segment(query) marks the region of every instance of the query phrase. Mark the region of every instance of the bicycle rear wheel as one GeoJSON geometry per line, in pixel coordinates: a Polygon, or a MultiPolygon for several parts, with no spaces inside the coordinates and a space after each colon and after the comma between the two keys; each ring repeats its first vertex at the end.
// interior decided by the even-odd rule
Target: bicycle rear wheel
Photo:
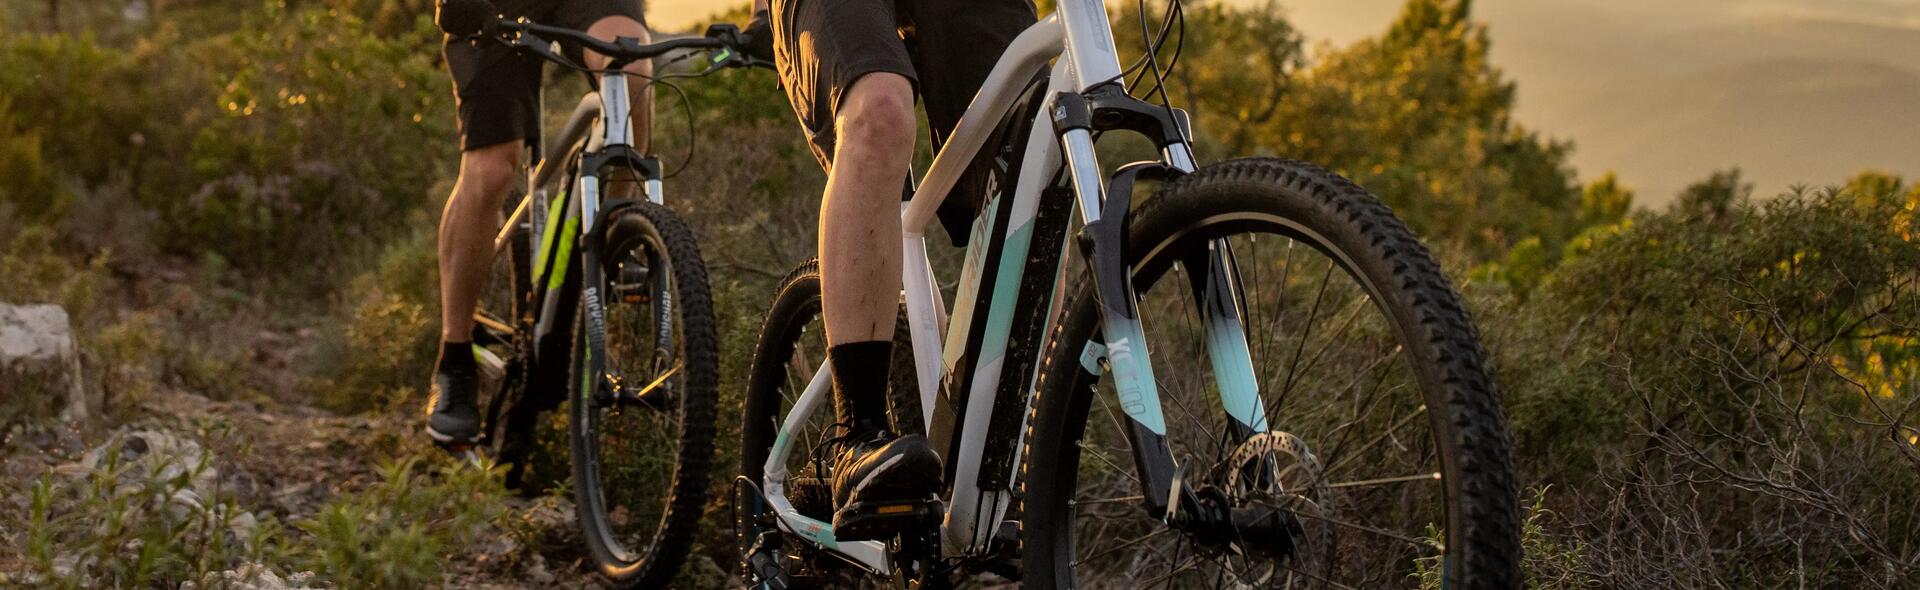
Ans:
{"type": "MultiPolygon", "coordinates": [[[[809,260],[782,279],[757,341],[744,402],[740,476],[752,485],[735,485],[734,505],[737,542],[743,559],[751,556],[763,534],[771,534],[778,544],[781,536],[769,505],[762,501],[759,487],[765,480],[767,461],[781,436],[779,428],[826,360],[827,345],[821,311],[821,283],[818,262],[809,260]]],[[[781,481],[786,497],[802,515],[827,523],[832,519],[830,462],[815,462],[812,451],[824,440],[842,432],[832,426],[835,420],[831,396],[799,428],[785,434],[785,442],[793,451],[784,463],[788,476],[781,481]]],[[[797,541],[784,543],[780,554],[795,556],[776,564],[797,583],[809,587],[855,587],[880,584],[839,558],[810,550],[797,541]]],[[[923,432],[919,403],[912,398],[914,376],[910,343],[903,311],[896,328],[891,377],[890,416],[898,432],[923,432]]],[[[752,568],[746,568],[749,582],[760,582],[752,568]]]]}
{"type": "MultiPolygon", "coordinates": [[[[505,481],[508,489],[523,489],[535,433],[537,417],[542,408],[528,399],[529,387],[540,388],[529,382],[532,315],[527,309],[531,291],[530,265],[531,247],[526,224],[508,228],[507,246],[496,252],[487,285],[476,304],[472,337],[475,358],[480,368],[481,407],[484,413],[482,444],[507,471],[505,481]]],[[[509,217],[514,205],[508,204],[502,211],[502,217],[509,217]]],[[[560,394],[543,391],[550,397],[564,397],[560,394]]],[[[508,202],[518,203],[517,195],[508,202]]]]}
{"type": "Polygon", "coordinates": [[[673,579],[691,547],[708,493],[718,373],[717,335],[705,269],[693,235],[667,208],[641,202],[609,217],[604,231],[601,268],[597,292],[605,317],[604,359],[593,359],[584,313],[577,318],[569,431],[578,520],[599,572],[620,588],[663,587],[673,579]]]}
{"type": "Polygon", "coordinates": [[[1206,499],[1230,518],[1183,516],[1169,524],[1147,514],[1122,412],[1110,384],[1103,385],[1098,311],[1090,285],[1079,289],[1050,345],[1036,390],[1024,465],[1023,570],[1030,588],[1104,586],[1366,588],[1398,587],[1515,588],[1518,583],[1517,503],[1509,459],[1508,437],[1476,332],[1450,283],[1413,235],[1379,201],[1348,181],[1307,164],[1271,159],[1247,159],[1208,167],[1169,184],[1129,215],[1128,253],[1147,341],[1130,347],[1135,357],[1147,350],[1157,379],[1167,441],[1182,475],[1182,493],[1206,499]],[[1225,383],[1215,370],[1247,373],[1213,352],[1233,349],[1217,310],[1237,308],[1255,383],[1225,383]],[[1254,404],[1252,425],[1229,415],[1227,401],[1254,404]],[[1206,291],[1214,276],[1233,276],[1233,291],[1206,291]]]}

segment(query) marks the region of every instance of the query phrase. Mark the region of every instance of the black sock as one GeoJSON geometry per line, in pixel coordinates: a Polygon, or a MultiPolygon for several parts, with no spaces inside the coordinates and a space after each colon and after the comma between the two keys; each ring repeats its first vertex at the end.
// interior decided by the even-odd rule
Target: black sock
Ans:
{"type": "Polygon", "coordinates": [[[477,364],[473,355],[472,342],[443,342],[439,358],[436,363],[436,370],[441,373],[460,372],[471,373],[477,370],[477,364]]]}
{"type": "Polygon", "coordinates": [[[886,429],[887,396],[893,347],[892,341],[868,341],[837,344],[830,347],[827,354],[835,393],[835,411],[838,420],[851,426],[856,433],[886,429]]]}

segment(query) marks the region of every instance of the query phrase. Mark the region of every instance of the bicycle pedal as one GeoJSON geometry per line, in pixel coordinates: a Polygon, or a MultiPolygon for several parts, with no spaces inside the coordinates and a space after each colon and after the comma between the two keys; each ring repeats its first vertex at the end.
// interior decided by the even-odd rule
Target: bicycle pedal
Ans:
{"type": "Polygon", "coordinates": [[[923,529],[929,526],[937,526],[944,516],[944,504],[934,497],[920,500],[898,501],[855,502],[841,508],[834,516],[834,538],[839,541],[858,541],[886,539],[895,535],[923,529]]]}
{"type": "Polygon", "coordinates": [[[469,441],[457,442],[443,442],[435,440],[435,445],[455,458],[477,466],[483,464],[484,460],[477,443],[469,441]]]}

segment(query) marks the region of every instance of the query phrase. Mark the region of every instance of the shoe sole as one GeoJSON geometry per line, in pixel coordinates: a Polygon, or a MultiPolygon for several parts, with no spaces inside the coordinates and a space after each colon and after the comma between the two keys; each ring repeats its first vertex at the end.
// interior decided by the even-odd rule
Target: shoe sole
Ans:
{"type": "Polygon", "coordinates": [[[430,425],[425,428],[425,431],[434,442],[439,445],[444,446],[473,445],[477,440],[477,436],[456,437],[439,432],[430,425]]]}
{"type": "Polygon", "coordinates": [[[916,500],[853,502],[836,512],[832,520],[833,534],[836,541],[865,541],[886,539],[902,533],[923,529],[928,526],[937,525],[944,516],[944,506],[936,497],[916,500]]]}

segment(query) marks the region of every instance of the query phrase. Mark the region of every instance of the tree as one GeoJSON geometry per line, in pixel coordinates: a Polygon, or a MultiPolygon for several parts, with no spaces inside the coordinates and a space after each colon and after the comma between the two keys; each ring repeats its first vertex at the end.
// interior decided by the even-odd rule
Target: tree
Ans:
{"type": "MultiPolygon", "coordinates": [[[[1429,239],[1458,246],[1479,259],[1497,256],[1526,238],[1538,238],[1551,253],[1582,229],[1579,191],[1566,161],[1571,145],[1543,138],[1513,121],[1514,87],[1490,61],[1487,28],[1469,20],[1471,2],[1464,0],[1410,0],[1396,22],[1383,35],[1330,52],[1302,71],[1299,37],[1274,3],[1244,7],[1210,4],[1189,9],[1179,69],[1173,74],[1174,97],[1194,111],[1206,154],[1277,155],[1311,161],[1346,175],[1384,198],[1429,239]]],[[[1138,19],[1123,11],[1115,30],[1138,30],[1138,19]]]]}

